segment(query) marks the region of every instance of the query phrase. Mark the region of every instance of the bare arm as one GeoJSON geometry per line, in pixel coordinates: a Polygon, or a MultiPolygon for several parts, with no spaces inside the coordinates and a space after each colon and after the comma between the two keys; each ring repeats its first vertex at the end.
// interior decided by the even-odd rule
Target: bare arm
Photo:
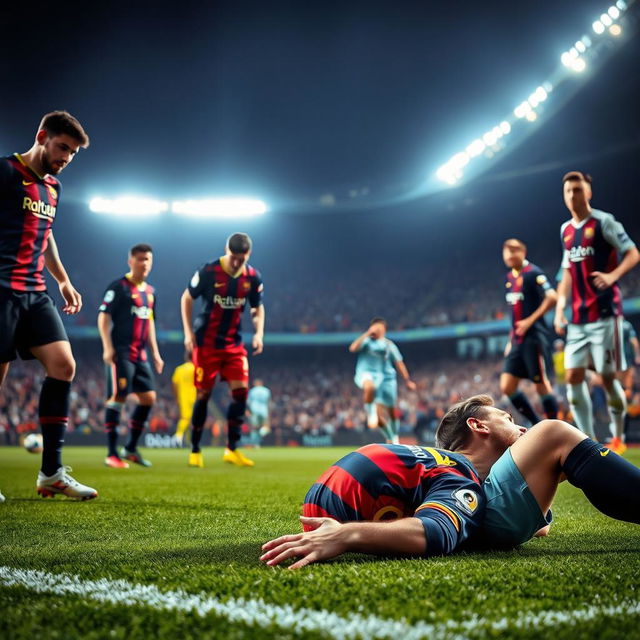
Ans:
{"type": "Polygon", "coordinates": [[[349,347],[349,351],[352,353],[355,353],[359,351],[361,347],[364,340],[370,335],[368,330],[367,330],[357,338],[353,341],[349,347]]]}
{"type": "Polygon", "coordinates": [[[103,348],[103,360],[106,364],[110,365],[114,363],[115,351],[111,337],[112,321],[110,314],[99,311],[97,324],[103,348]]]}
{"type": "Polygon", "coordinates": [[[515,326],[515,333],[519,336],[524,336],[537,320],[543,316],[555,306],[559,297],[554,289],[549,289],[545,294],[545,296],[538,308],[529,316],[517,322],[515,326]]]}
{"type": "Polygon", "coordinates": [[[264,330],[265,318],[265,312],[264,305],[261,304],[257,307],[251,309],[251,314],[254,331],[253,340],[252,338],[253,355],[257,355],[261,353],[263,349],[264,330]]]}
{"type": "MultiPolygon", "coordinates": [[[[637,337],[630,338],[630,340],[634,353],[634,360],[636,365],[640,364],[640,343],[637,337]]],[[[632,363],[626,363],[629,365],[632,363]]]]}
{"type": "Polygon", "coordinates": [[[397,370],[400,374],[405,382],[407,386],[410,390],[415,390],[417,387],[414,381],[412,381],[409,374],[406,366],[404,362],[400,360],[395,362],[395,366],[397,370]]]}
{"type": "Polygon", "coordinates": [[[148,338],[151,349],[152,355],[154,362],[155,369],[158,374],[161,374],[164,366],[164,362],[161,357],[158,346],[157,341],[155,325],[155,320],[153,317],[149,319],[149,336],[148,338]]]}
{"type": "Polygon", "coordinates": [[[260,560],[270,566],[274,566],[288,559],[297,558],[301,559],[290,565],[289,569],[298,569],[314,562],[329,559],[350,551],[370,554],[416,556],[423,555],[427,547],[424,527],[419,519],[411,517],[389,522],[353,522],[342,524],[330,518],[300,518],[304,525],[314,527],[312,531],[281,537],[266,543],[262,548],[264,552],[260,560]]]}
{"type": "Polygon", "coordinates": [[[572,281],[570,272],[568,268],[563,268],[563,275],[558,285],[557,294],[557,299],[554,323],[555,332],[559,335],[564,335],[565,331],[566,320],[564,316],[564,312],[566,305],[567,299],[571,286],[572,281]]]}
{"type": "Polygon", "coordinates": [[[188,289],[186,288],[181,297],[181,313],[184,335],[184,343],[186,351],[190,354],[192,353],[195,346],[195,335],[192,327],[193,299],[188,289]]]}
{"type": "Polygon", "coordinates": [[[625,253],[623,258],[619,265],[612,271],[607,273],[603,272],[595,271],[589,275],[593,277],[595,286],[599,289],[606,289],[614,284],[625,274],[637,265],[640,258],[640,254],[636,247],[632,247],[625,253]]]}
{"type": "Polygon", "coordinates": [[[75,289],[71,283],[68,275],[61,261],[53,233],[51,233],[48,239],[48,243],[44,253],[46,268],[59,285],[60,292],[65,302],[62,311],[71,315],[78,313],[82,307],[82,298],[79,292],[75,289]]]}

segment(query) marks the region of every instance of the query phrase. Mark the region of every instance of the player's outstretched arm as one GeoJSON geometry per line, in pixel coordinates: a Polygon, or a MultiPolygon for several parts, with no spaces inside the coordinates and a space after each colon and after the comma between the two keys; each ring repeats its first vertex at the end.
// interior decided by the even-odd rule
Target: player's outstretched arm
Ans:
{"type": "Polygon", "coordinates": [[[301,522],[308,527],[313,527],[312,531],[280,537],[264,544],[262,548],[264,552],[260,560],[271,567],[288,560],[299,558],[288,569],[297,569],[312,563],[336,557],[348,551],[381,555],[419,556],[425,554],[426,544],[424,527],[418,518],[405,518],[390,522],[351,522],[342,524],[330,518],[309,518],[301,516],[301,522]]]}
{"type": "Polygon", "coordinates": [[[65,302],[62,311],[70,315],[76,314],[82,309],[82,296],[73,286],[65,269],[61,261],[53,233],[49,235],[47,247],[44,253],[46,268],[52,276],[58,283],[60,292],[65,302]]]}
{"type": "Polygon", "coordinates": [[[413,391],[417,389],[416,383],[412,380],[410,376],[407,368],[403,361],[399,360],[401,361],[396,361],[395,366],[398,372],[401,376],[405,382],[409,390],[413,391]]]}

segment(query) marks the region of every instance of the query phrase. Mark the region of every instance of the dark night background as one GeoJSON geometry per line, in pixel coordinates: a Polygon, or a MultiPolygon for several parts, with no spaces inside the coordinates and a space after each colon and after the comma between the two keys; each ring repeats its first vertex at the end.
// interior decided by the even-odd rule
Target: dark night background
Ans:
{"type": "Polygon", "coordinates": [[[182,2],[167,6],[150,2],[86,4],[30,3],[5,9],[0,27],[4,53],[1,59],[0,144],[6,154],[30,148],[41,114],[62,107],[77,116],[91,136],[91,144],[60,177],[65,188],[55,230],[62,258],[91,305],[107,283],[125,271],[126,249],[137,241],[154,245],[156,262],[151,278],[177,318],[177,297],[196,265],[221,254],[226,236],[237,229],[249,232],[255,241],[252,263],[264,272],[268,305],[286,288],[310,299],[316,286],[329,286],[349,270],[362,275],[360,295],[384,297],[375,280],[386,270],[403,269],[408,279],[425,270],[434,278],[449,278],[458,269],[475,272],[493,290],[502,271],[500,248],[505,236],[520,236],[529,244],[531,258],[553,266],[560,260],[558,227],[568,216],[561,199],[560,178],[566,170],[580,168],[594,175],[594,205],[615,214],[638,240],[638,162],[640,155],[639,77],[640,39],[628,30],[598,67],[566,80],[564,96],[551,94],[547,113],[531,128],[532,134],[463,186],[437,192],[423,186],[450,156],[505,117],[558,67],[560,54],[585,33],[608,5],[595,0],[564,0],[552,3],[522,2],[516,4],[377,2],[320,3],[182,2]],[[93,214],[85,205],[93,195],[114,197],[125,192],[166,199],[243,194],[264,199],[272,209],[264,218],[246,221],[192,221],[166,214],[152,223],[93,214]],[[335,194],[337,206],[320,207],[320,195],[335,194]],[[365,188],[367,198],[349,201],[348,190],[365,188]]]}

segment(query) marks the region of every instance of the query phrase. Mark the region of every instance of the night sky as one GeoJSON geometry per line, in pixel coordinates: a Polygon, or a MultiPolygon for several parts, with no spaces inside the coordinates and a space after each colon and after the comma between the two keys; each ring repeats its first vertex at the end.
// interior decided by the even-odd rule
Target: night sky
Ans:
{"type": "Polygon", "coordinates": [[[64,258],[74,267],[102,247],[107,268],[122,264],[125,247],[142,238],[188,254],[189,270],[210,250],[215,258],[226,233],[239,226],[233,222],[180,224],[170,217],[152,227],[98,218],[83,206],[93,195],[116,196],[125,192],[169,199],[223,195],[248,195],[264,199],[275,209],[264,219],[239,225],[257,237],[256,249],[263,264],[300,262],[318,242],[342,260],[385,257],[399,251],[427,260],[437,237],[440,246],[475,247],[480,243],[494,259],[504,235],[527,235],[535,242],[556,242],[558,225],[567,216],[560,196],[560,178],[567,169],[581,168],[594,174],[594,204],[617,215],[629,227],[637,216],[640,138],[639,84],[640,39],[637,34],[620,43],[599,69],[576,79],[562,104],[549,99],[550,110],[525,141],[463,187],[421,197],[420,187],[448,158],[508,114],[557,68],[560,54],[591,29],[591,24],[609,5],[600,0],[502,3],[360,2],[235,2],[195,3],[188,0],[167,6],[155,3],[14,3],[3,11],[0,33],[4,55],[0,59],[0,145],[6,154],[29,149],[41,115],[62,107],[78,117],[91,137],[91,144],[61,176],[65,190],[56,232],[64,258]],[[342,194],[365,185],[373,195],[347,211],[316,206],[322,193],[342,194]]]}

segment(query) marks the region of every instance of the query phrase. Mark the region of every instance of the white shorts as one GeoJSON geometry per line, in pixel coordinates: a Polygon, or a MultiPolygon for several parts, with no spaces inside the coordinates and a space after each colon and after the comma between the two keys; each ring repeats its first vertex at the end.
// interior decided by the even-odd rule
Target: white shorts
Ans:
{"type": "Polygon", "coordinates": [[[384,377],[382,373],[365,371],[357,371],[354,378],[354,381],[357,386],[362,389],[364,386],[365,381],[372,381],[376,389],[382,382],[384,377]]]}
{"type": "Polygon", "coordinates": [[[622,348],[622,324],[623,318],[619,316],[599,320],[595,322],[583,324],[569,324],[567,330],[567,339],[564,354],[565,369],[586,368],[594,367],[597,373],[606,374],[613,374],[627,368],[624,352],[622,348]]]}

